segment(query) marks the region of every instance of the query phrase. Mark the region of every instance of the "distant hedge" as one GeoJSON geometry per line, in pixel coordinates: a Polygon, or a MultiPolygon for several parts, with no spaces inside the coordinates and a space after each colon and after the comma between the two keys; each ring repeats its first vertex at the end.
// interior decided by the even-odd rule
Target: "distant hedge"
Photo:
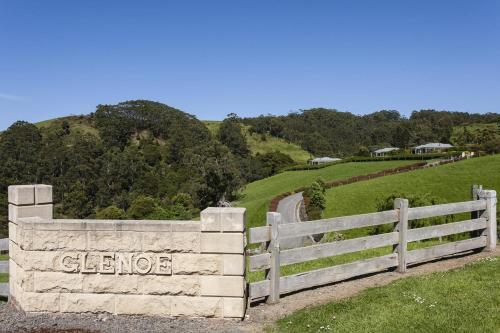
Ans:
{"type": "Polygon", "coordinates": [[[334,165],[339,164],[353,162],[372,162],[381,161],[404,160],[427,160],[439,158],[443,158],[455,156],[461,153],[457,152],[450,152],[448,153],[440,153],[413,155],[393,155],[382,157],[358,157],[360,156],[349,157],[342,160],[329,163],[320,164],[318,165],[304,164],[292,166],[285,169],[282,171],[294,171],[313,170],[320,169],[334,165]]]}

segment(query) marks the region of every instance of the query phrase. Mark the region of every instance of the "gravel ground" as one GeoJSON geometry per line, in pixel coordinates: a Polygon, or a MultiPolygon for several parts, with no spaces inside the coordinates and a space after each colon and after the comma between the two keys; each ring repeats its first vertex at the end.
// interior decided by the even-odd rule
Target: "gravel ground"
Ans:
{"type": "Polygon", "coordinates": [[[385,285],[391,282],[408,276],[423,275],[438,271],[445,271],[457,268],[483,257],[500,255],[500,247],[492,252],[483,252],[466,255],[461,255],[412,267],[411,266],[405,275],[394,272],[385,272],[309,290],[304,291],[283,297],[279,304],[271,305],[261,303],[250,308],[244,321],[236,320],[171,318],[164,317],[128,316],[117,316],[105,314],[26,314],[13,308],[10,304],[0,303],[0,332],[60,333],[131,332],[217,332],[262,332],[264,326],[269,325],[286,315],[306,307],[323,304],[335,300],[351,297],[363,290],[371,287],[385,285]]]}

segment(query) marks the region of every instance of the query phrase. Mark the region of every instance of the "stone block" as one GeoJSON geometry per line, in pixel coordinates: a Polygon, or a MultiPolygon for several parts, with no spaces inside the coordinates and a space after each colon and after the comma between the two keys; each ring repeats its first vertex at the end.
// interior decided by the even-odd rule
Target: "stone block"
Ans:
{"type": "Polygon", "coordinates": [[[243,233],[201,233],[201,253],[211,253],[242,254],[244,250],[244,240],[243,233]]]}
{"type": "Polygon", "coordinates": [[[200,253],[200,232],[172,232],[172,252],[189,252],[200,253]]]}
{"type": "Polygon", "coordinates": [[[181,253],[177,254],[172,254],[172,266],[173,274],[186,275],[194,274],[207,275],[221,274],[223,270],[223,261],[221,255],[203,254],[196,254],[181,253]]]}
{"type": "Polygon", "coordinates": [[[216,232],[221,231],[221,219],[220,208],[213,207],[209,207],[200,212],[201,230],[202,231],[207,232],[211,231],[216,232]]]}
{"type": "Polygon", "coordinates": [[[92,251],[107,251],[111,252],[128,251],[141,251],[141,233],[137,232],[103,231],[88,231],[87,238],[87,250],[92,251]]]}
{"type": "Polygon", "coordinates": [[[245,298],[229,298],[225,297],[224,299],[223,297],[223,317],[226,318],[243,318],[245,313],[246,306],[246,302],[245,298]]]}
{"type": "Polygon", "coordinates": [[[21,218],[35,217],[39,217],[43,219],[53,219],[53,205],[51,204],[30,206],[16,206],[12,204],[9,204],[9,221],[14,222],[21,218]]]}
{"type": "Polygon", "coordinates": [[[54,250],[58,249],[59,237],[59,231],[34,230],[33,233],[31,250],[54,250]]]}
{"type": "Polygon", "coordinates": [[[26,270],[35,271],[54,271],[60,269],[59,257],[63,253],[56,251],[23,251],[22,255],[24,259],[22,265],[26,270]]]}
{"type": "Polygon", "coordinates": [[[88,274],[83,276],[83,293],[122,293],[126,294],[131,293],[137,293],[138,289],[138,275],[118,275],[96,274],[88,274]]]}
{"type": "Polygon", "coordinates": [[[63,312],[77,313],[84,312],[91,312],[93,313],[102,312],[115,313],[115,295],[109,294],[91,294],[69,293],[61,293],[60,296],[60,311],[63,312]]]}
{"type": "Polygon", "coordinates": [[[24,292],[21,298],[22,309],[27,312],[59,312],[59,308],[60,294],[56,293],[44,293],[28,292],[24,292]]]}
{"type": "Polygon", "coordinates": [[[13,282],[16,283],[20,286],[23,291],[34,291],[34,272],[30,271],[26,271],[21,267],[16,265],[12,283],[13,282]]]}
{"type": "Polygon", "coordinates": [[[34,185],[13,185],[8,187],[8,202],[15,205],[35,205],[34,185]]]}
{"type": "Polygon", "coordinates": [[[245,229],[246,208],[242,208],[224,207],[220,208],[210,207],[202,211],[200,215],[201,221],[201,230],[204,232],[243,232],[245,229]]]}
{"type": "Polygon", "coordinates": [[[73,251],[78,250],[82,251],[87,249],[87,233],[84,231],[79,231],[61,230],[58,235],[59,237],[58,245],[58,249],[65,250],[69,250],[73,251]]]}
{"type": "Polygon", "coordinates": [[[217,296],[240,297],[244,297],[244,292],[245,284],[243,276],[200,276],[200,288],[202,296],[217,296]]]}
{"type": "Polygon", "coordinates": [[[39,292],[60,292],[64,293],[69,292],[81,292],[83,288],[83,275],[79,274],[56,272],[34,272],[34,291],[39,292]]]}
{"type": "Polygon", "coordinates": [[[222,298],[216,297],[186,297],[181,296],[177,297],[172,297],[171,312],[172,316],[183,316],[206,317],[222,317],[222,298]]]}
{"type": "Polygon", "coordinates": [[[135,315],[145,315],[166,316],[170,316],[171,312],[171,306],[172,298],[168,296],[135,295],[116,295],[116,307],[115,312],[116,314],[135,315]]]}
{"type": "Polygon", "coordinates": [[[8,225],[8,236],[10,240],[11,241],[17,244],[18,243],[17,236],[17,225],[13,223],[9,222],[8,225]]]}
{"type": "Polygon", "coordinates": [[[150,232],[171,232],[171,225],[172,221],[163,221],[141,220],[124,220],[120,221],[113,221],[116,231],[129,231],[150,232]]]}
{"type": "Polygon", "coordinates": [[[171,221],[171,224],[172,232],[200,232],[201,230],[201,223],[198,221],[171,221]]]}
{"type": "Polygon", "coordinates": [[[167,252],[171,251],[172,247],[172,232],[143,232],[142,235],[142,251],[163,252],[167,252]]]}
{"type": "Polygon", "coordinates": [[[47,204],[52,203],[53,199],[52,190],[52,186],[50,185],[43,185],[39,184],[41,185],[35,185],[34,191],[35,193],[35,204],[47,204]]]}
{"type": "Polygon", "coordinates": [[[244,255],[234,254],[224,254],[223,257],[223,275],[236,275],[243,276],[245,272],[245,259],[244,255]]]}
{"type": "Polygon", "coordinates": [[[186,295],[190,296],[199,294],[200,288],[199,276],[189,276],[175,275],[169,276],[147,275],[137,277],[138,279],[139,293],[153,295],[186,295]]]}

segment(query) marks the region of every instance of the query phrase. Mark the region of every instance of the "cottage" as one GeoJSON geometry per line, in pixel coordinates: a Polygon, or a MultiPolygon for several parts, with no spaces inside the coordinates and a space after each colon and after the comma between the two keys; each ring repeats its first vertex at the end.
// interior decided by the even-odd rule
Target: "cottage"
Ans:
{"type": "Polygon", "coordinates": [[[443,143],[429,143],[427,144],[421,145],[414,148],[413,149],[414,153],[416,154],[420,154],[436,152],[440,152],[453,148],[453,146],[449,144],[443,143]]]}
{"type": "Polygon", "coordinates": [[[386,147],[388,148],[383,148],[376,150],[372,153],[372,156],[379,157],[383,157],[387,154],[392,152],[395,151],[399,150],[399,148],[391,147],[386,147]]]}
{"type": "Polygon", "coordinates": [[[342,160],[339,158],[323,157],[319,157],[319,158],[312,159],[309,164],[316,165],[330,163],[342,160]]]}

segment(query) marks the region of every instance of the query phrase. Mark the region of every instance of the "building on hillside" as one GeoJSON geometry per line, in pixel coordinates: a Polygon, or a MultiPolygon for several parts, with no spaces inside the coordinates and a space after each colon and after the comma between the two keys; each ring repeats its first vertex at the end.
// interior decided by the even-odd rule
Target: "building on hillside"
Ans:
{"type": "Polygon", "coordinates": [[[382,157],[386,156],[386,154],[399,150],[399,148],[391,147],[386,147],[388,148],[383,148],[375,150],[371,155],[373,156],[371,157],[382,157]]]}
{"type": "Polygon", "coordinates": [[[330,163],[342,160],[340,158],[322,157],[318,157],[320,158],[315,158],[310,161],[310,164],[315,165],[330,163]]]}
{"type": "Polygon", "coordinates": [[[416,154],[421,154],[437,152],[442,152],[451,148],[453,148],[453,146],[449,144],[443,143],[430,143],[422,145],[413,148],[413,152],[416,154]]]}

